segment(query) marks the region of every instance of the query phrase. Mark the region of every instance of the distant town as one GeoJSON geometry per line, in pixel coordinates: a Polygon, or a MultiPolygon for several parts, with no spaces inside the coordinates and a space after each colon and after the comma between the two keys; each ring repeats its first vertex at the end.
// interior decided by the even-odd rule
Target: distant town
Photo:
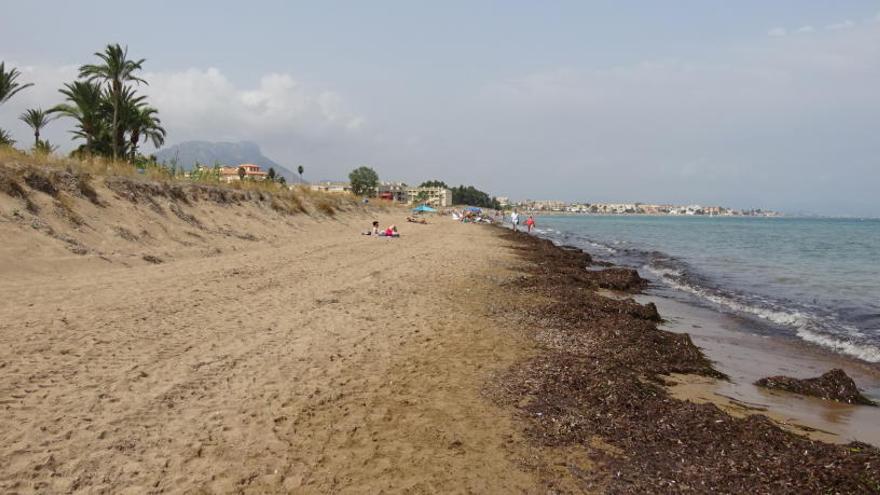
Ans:
{"type": "MultiPolygon", "coordinates": [[[[737,209],[721,206],[705,206],[697,204],[685,205],[636,203],[605,203],[567,202],[552,200],[537,200],[511,201],[508,197],[500,196],[492,198],[477,190],[473,190],[485,196],[478,206],[489,206],[489,203],[501,209],[516,209],[526,212],[549,214],[666,215],[697,216],[728,216],[773,217],[783,216],[779,212],[763,209],[737,209]]],[[[468,197],[454,194],[464,188],[451,188],[438,181],[427,182],[417,187],[409,186],[404,182],[382,181],[375,184],[370,195],[376,198],[409,205],[420,204],[443,208],[467,201],[468,197]]],[[[212,168],[198,166],[191,175],[214,173],[221,182],[232,182],[242,180],[274,180],[274,170],[264,171],[259,166],[252,164],[241,164],[237,166],[220,166],[212,168]]],[[[352,193],[352,183],[345,181],[320,181],[313,183],[300,183],[299,185],[315,191],[330,193],[352,193]]]]}
{"type": "Polygon", "coordinates": [[[598,203],[526,200],[518,202],[511,202],[507,197],[497,197],[498,202],[504,207],[512,207],[528,212],[553,213],[596,214],[623,215],[627,214],[642,215],[679,215],[732,216],[773,217],[782,216],[780,212],[762,209],[736,209],[720,206],[704,206],[696,204],[687,205],[633,203],[598,203]]]}

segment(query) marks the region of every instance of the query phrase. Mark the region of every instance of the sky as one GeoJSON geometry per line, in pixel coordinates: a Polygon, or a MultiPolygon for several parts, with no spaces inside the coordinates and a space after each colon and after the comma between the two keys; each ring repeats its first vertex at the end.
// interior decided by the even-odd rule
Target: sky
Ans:
{"type": "MultiPolygon", "coordinates": [[[[132,58],[146,58],[144,87],[168,132],[168,145],[189,140],[256,142],[267,156],[291,169],[303,164],[307,180],[342,179],[356,166],[373,166],[383,180],[401,180],[411,184],[435,178],[454,184],[472,184],[493,194],[515,198],[718,205],[831,215],[880,216],[880,1],[738,0],[519,2],[448,1],[302,2],[270,1],[160,1],[145,4],[96,1],[3,2],[0,24],[0,59],[22,71],[21,81],[36,83],[0,108],[0,125],[23,144],[31,139],[28,128],[16,118],[26,108],[49,107],[61,101],[57,89],[109,42],[127,45],[132,58]]],[[[64,151],[72,149],[69,121],[53,122],[43,135],[64,151]]]]}

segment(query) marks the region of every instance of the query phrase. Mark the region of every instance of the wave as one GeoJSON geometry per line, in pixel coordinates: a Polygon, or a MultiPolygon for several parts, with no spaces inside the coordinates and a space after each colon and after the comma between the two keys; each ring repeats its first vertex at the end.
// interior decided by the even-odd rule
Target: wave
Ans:
{"type": "Polygon", "coordinates": [[[789,301],[779,301],[729,290],[713,285],[711,281],[696,274],[687,263],[659,251],[640,250],[630,247],[620,248],[622,243],[614,243],[618,248],[603,242],[593,240],[581,235],[556,231],[542,234],[556,243],[576,245],[592,255],[620,264],[641,268],[659,282],[675,290],[687,293],[724,311],[757,318],[787,331],[801,340],[872,363],[880,363],[880,346],[873,343],[857,328],[841,323],[832,315],[789,301]]]}
{"type": "Polygon", "coordinates": [[[804,328],[797,329],[797,336],[804,340],[836,351],[840,353],[852,356],[871,363],[880,363],[880,347],[868,344],[857,344],[843,340],[813,332],[804,328]]]}
{"type": "Polygon", "coordinates": [[[780,303],[763,299],[761,303],[746,301],[744,296],[725,292],[720,289],[698,285],[690,282],[684,270],[647,265],[642,267],[657,277],[660,281],[673,288],[696,296],[735,313],[750,315],[793,330],[798,338],[868,362],[876,363],[880,362],[880,347],[866,342],[856,342],[852,340],[863,340],[864,334],[854,327],[840,323],[830,316],[818,316],[805,309],[784,308],[780,303]],[[842,334],[848,336],[849,340],[844,339],[842,334]]]}

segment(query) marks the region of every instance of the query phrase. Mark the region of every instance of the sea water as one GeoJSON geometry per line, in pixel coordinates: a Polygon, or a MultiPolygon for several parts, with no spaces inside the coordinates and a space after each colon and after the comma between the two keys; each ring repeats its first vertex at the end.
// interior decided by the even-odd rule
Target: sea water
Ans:
{"type": "Polygon", "coordinates": [[[880,220],[685,216],[643,216],[561,215],[537,217],[538,234],[561,244],[577,246],[599,259],[637,268],[641,274],[654,282],[650,290],[666,297],[674,297],[755,320],[757,331],[786,335],[868,362],[880,363],[880,220]]]}

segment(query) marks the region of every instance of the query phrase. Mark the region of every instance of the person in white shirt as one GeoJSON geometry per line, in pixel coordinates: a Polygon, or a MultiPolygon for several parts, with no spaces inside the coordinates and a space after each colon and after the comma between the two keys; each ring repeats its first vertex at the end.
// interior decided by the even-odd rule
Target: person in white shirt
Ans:
{"type": "Polygon", "coordinates": [[[512,231],[517,231],[518,222],[519,218],[518,211],[514,210],[511,215],[512,231]]]}

